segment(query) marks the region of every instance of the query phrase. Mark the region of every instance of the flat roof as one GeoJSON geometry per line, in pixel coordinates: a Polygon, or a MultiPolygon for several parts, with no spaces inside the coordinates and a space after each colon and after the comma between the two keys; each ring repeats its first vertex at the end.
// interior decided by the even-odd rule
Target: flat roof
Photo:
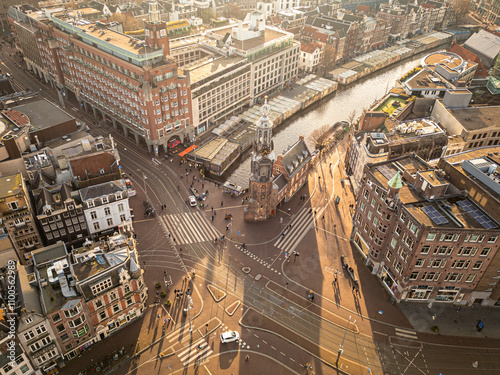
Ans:
{"type": "Polygon", "coordinates": [[[459,56],[455,54],[447,52],[441,51],[440,52],[436,52],[428,55],[423,59],[424,63],[429,66],[434,66],[438,64],[442,64],[450,69],[454,69],[459,67],[463,63],[463,59],[459,56]]]}
{"type": "Polygon", "coordinates": [[[44,99],[27,103],[11,108],[24,114],[29,118],[31,126],[35,127],[35,130],[47,128],[67,121],[74,120],[74,118],[55,105],[44,99]]]}
{"type": "MultiPolygon", "coordinates": [[[[232,38],[232,42],[234,47],[244,51],[248,51],[263,44],[282,37],[288,35],[289,33],[272,28],[266,27],[264,31],[264,35],[259,37],[254,38],[242,41],[232,38]]],[[[232,37],[232,32],[234,28],[238,27],[234,25],[228,25],[228,26],[216,29],[210,31],[214,34],[221,35],[219,36],[224,37],[228,32],[232,37]]],[[[243,24],[243,29],[248,30],[248,24],[243,24]]]]}
{"type": "Polygon", "coordinates": [[[500,127],[500,106],[493,106],[489,107],[470,107],[462,109],[449,109],[449,111],[461,124],[466,130],[472,131],[486,128],[491,127],[500,127]]]}
{"type": "Polygon", "coordinates": [[[20,185],[22,185],[22,178],[20,173],[17,174],[4,176],[0,177],[0,197],[4,197],[16,194],[18,193],[20,189],[20,185]]]}
{"type": "Polygon", "coordinates": [[[429,72],[425,70],[422,70],[416,74],[409,80],[405,83],[413,89],[419,89],[417,88],[425,89],[429,88],[438,89],[448,89],[447,86],[429,72]],[[432,81],[431,78],[436,78],[435,82],[432,81]]]}
{"type": "Polygon", "coordinates": [[[245,60],[245,57],[236,56],[234,57],[227,57],[219,58],[215,60],[211,61],[207,61],[198,66],[191,68],[184,69],[189,70],[190,74],[191,84],[197,82],[206,78],[210,76],[218,73],[235,65],[240,62],[245,60]]]}
{"type": "Polygon", "coordinates": [[[111,44],[133,53],[136,54],[144,54],[147,52],[153,52],[157,50],[149,47],[145,47],[145,46],[141,40],[131,37],[127,35],[116,32],[116,31],[98,27],[94,24],[88,24],[84,25],[77,25],[78,28],[85,31],[85,34],[90,35],[103,41],[111,44]],[[136,42],[132,44],[132,41],[136,41],[136,42]]]}

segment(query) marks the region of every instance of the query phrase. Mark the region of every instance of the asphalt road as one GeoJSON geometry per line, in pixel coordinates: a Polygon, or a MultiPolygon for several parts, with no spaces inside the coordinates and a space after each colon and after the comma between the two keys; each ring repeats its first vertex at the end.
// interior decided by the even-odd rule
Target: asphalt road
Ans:
{"type": "MultiPolygon", "coordinates": [[[[207,304],[199,319],[205,322],[211,315],[220,317],[221,321],[234,329],[238,329],[238,319],[228,316],[221,310],[214,314],[208,307],[211,297],[207,295],[204,285],[213,285],[240,301],[245,308],[252,307],[261,314],[272,319],[284,327],[325,350],[328,355],[319,359],[312,359],[316,373],[329,373],[325,363],[332,366],[346,330],[343,323],[352,312],[342,311],[334,313],[340,321],[325,318],[323,313],[315,313],[268,287],[270,280],[282,285],[285,276],[283,251],[273,246],[278,237],[264,245],[270,267],[251,262],[251,257],[240,250],[238,242],[228,240],[215,243],[211,240],[214,233],[227,234],[214,229],[206,215],[197,215],[195,224],[203,241],[191,241],[181,245],[165,238],[161,241],[161,249],[140,250],[141,261],[146,262],[148,273],[159,274],[166,268],[188,274],[194,269],[199,280],[198,291],[207,304]],[[250,274],[243,272],[242,268],[250,263],[254,271],[250,274]],[[261,275],[261,281],[254,278],[257,273],[261,275]]],[[[476,346],[455,346],[453,338],[447,343],[432,344],[418,339],[402,340],[394,334],[394,325],[365,318],[361,321],[358,317],[357,325],[362,333],[346,332],[343,348],[342,360],[349,366],[342,368],[351,373],[367,373],[404,374],[449,374],[500,373],[500,348],[476,346]],[[477,369],[471,366],[476,360],[481,364],[477,369]]],[[[136,189],[152,203],[156,210],[155,229],[163,229],[164,233],[172,233],[177,230],[175,222],[169,222],[166,218],[184,217],[188,220],[201,211],[186,204],[186,198],[191,194],[179,179],[179,168],[171,163],[152,159],[131,140],[106,125],[94,126],[95,118],[72,103],[66,102],[66,110],[89,125],[91,134],[106,136],[111,133],[116,140],[123,168],[134,182],[136,189]],[[167,205],[163,211],[161,205],[167,205]]],[[[242,329],[242,336],[252,354],[269,355],[276,362],[296,373],[302,372],[300,366],[312,357],[301,349],[300,343],[292,344],[283,338],[251,329],[242,329]],[[286,347],[294,354],[291,359],[275,348],[286,347]],[[263,336],[269,336],[264,342],[271,343],[275,350],[264,351],[263,336]],[[292,358],[303,358],[293,364],[292,358]]],[[[2,54],[2,69],[13,74],[17,88],[39,91],[40,95],[55,103],[59,102],[59,97],[52,89],[18,67],[15,58],[2,54]]],[[[336,191],[317,186],[315,209],[321,214],[330,207],[336,191]]],[[[153,354],[136,373],[154,371],[155,358],[153,354]]],[[[310,288],[306,280],[300,284],[290,286],[290,292],[296,291],[303,299],[302,289],[310,288]]],[[[325,298],[320,303],[318,295],[317,302],[321,309],[332,311],[333,302],[325,298]]],[[[321,169],[312,176],[317,182],[320,175],[324,182],[327,176],[321,169]]],[[[135,221],[150,220],[136,209],[135,221]]],[[[315,229],[316,224],[302,228],[305,236],[315,229]]],[[[213,345],[214,353],[227,351],[226,347],[213,345]]],[[[173,370],[182,368],[182,364],[171,361],[173,370]]],[[[191,180],[197,174],[193,172],[182,178],[191,180]]],[[[338,218],[350,221],[350,217],[338,218]]],[[[219,208],[219,216],[224,213],[219,208]]]]}

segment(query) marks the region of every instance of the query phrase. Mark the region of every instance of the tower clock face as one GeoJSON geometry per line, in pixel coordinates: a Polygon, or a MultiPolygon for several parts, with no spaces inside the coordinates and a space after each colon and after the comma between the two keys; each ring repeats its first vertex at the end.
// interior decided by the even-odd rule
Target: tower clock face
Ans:
{"type": "Polygon", "coordinates": [[[271,151],[270,146],[268,145],[263,145],[261,149],[261,153],[264,155],[268,155],[271,151]]]}

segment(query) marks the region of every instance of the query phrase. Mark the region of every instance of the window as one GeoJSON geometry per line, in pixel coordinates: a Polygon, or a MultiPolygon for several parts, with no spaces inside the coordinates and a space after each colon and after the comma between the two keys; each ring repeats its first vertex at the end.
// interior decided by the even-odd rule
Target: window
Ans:
{"type": "Polygon", "coordinates": [[[398,225],[397,226],[395,232],[397,236],[398,234],[398,237],[401,233],[402,228],[398,225]]]}
{"type": "Polygon", "coordinates": [[[420,272],[412,272],[409,278],[411,280],[417,280],[419,273],[420,272]]]}
{"type": "Polygon", "coordinates": [[[110,300],[113,301],[117,299],[117,294],[115,292],[111,292],[110,295],[110,300]]]}
{"type": "Polygon", "coordinates": [[[45,325],[43,324],[39,325],[41,326],[36,327],[36,329],[35,329],[37,334],[40,335],[43,333],[45,333],[47,331],[45,325]]]}
{"type": "Polygon", "coordinates": [[[391,247],[394,248],[395,248],[397,243],[397,239],[393,238],[392,237],[391,243],[391,247]]]}
{"type": "Polygon", "coordinates": [[[103,306],[103,303],[101,299],[99,299],[95,301],[96,310],[97,309],[98,309],[103,306]]]}
{"type": "Polygon", "coordinates": [[[33,332],[34,331],[29,331],[25,333],[24,332],[24,337],[26,341],[28,341],[34,338],[35,336],[33,332]]]}
{"type": "Polygon", "coordinates": [[[488,243],[495,243],[497,239],[498,236],[491,236],[490,238],[489,236],[488,243]]]}
{"type": "Polygon", "coordinates": [[[111,214],[110,207],[105,207],[104,210],[105,215],[109,215],[111,214]]]}
{"type": "Polygon", "coordinates": [[[65,328],[64,324],[59,324],[56,328],[58,333],[60,333],[64,331],[65,331],[66,328],[65,328]]]}
{"type": "Polygon", "coordinates": [[[417,260],[417,261],[415,265],[415,267],[422,267],[424,263],[424,259],[420,258],[418,259],[417,260]]]}
{"type": "Polygon", "coordinates": [[[404,223],[406,220],[407,216],[406,216],[405,212],[402,212],[400,216],[401,221],[404,223]]]}
{"type": "Polygon", "coordinates": [[[436,234],[434,233],[429,233],[427,236],[426,240],[429,241],[434,241],[434,240],[436,236],[436,234]]]}
{"type": "Polygon", "coordinates": [[[363,201],[360,208],[362,212],[364,212],[366,207],[366,203],[364,202],[363,201]]]}
{"type": "Polygon", "coordinates": [[[430,246],[423,246],[421,252],[421,254],[428,254],[430,249],[430,246]]]}
{"type": "Polygon", "coordinates": [[[93,220],[97,219],[97,215],[96,211],[91,211],[90,214],[91,219],[93,220]]]}
{"type": "Polygon", "coordinates": [[[369,211],[367,216],[369,221],[370,220],[371,220],[373,214],[372,211],[369,211]]]}
{"type": "Polygon", "coordinates": [[[476,261],[473,267],[474,270],[480,269],[483,263],[482,261],[476,261]]]}
{"type": "Polygon", "coordinates": [[[113,220],[112,218],[108,218],[107,221],[107,226],[113,226],[113,220]]]}
{"type": "Polygon", "coordinates": [[[373,198],[371,202],[371,206],[374,207],[375,207],[376,202],[376,198],[373,198]]]}
{"type": "Polygon", "coordinates": [[[113,312],[116,313],[120,310],[119,305],[120,304],[115,304],[113,307],[113,312]]]}
{"type": "Polygon", "coordinates": [[[465,281],[465,282],[469,283],[473,282],[474,278],[475,280],[476,274],[469,274],[465,281]]]}
{"type": "Polygon", "coordinates": [[[81,311],[81,307],[78,305],[68,310],[66,310],[65,309],[64,314],[66,318],[70,318],[76,315],[81,311]]]}
{"type": "Polygon", "coordinates": [[[101,312],[100,312],[99,316],[101,321],[102,320],[103,320],[107,318],[106,310],[105,310],[101,312]]]}
{"type": "Polygon", "coordinates": [[[492,248],[483,248],[480,254],[480,256],[487,256],[489,253],[491,249],[492,248]]]}
{"type": "Polygon", "coordinates": [[[448,234],[444,235],[444,241],[452,241],[453,239],[453,234],[448,234]]]}
{"type": "Polygon", "coordinates": [[[126,216],[125,214],[121,214],[120,216],[120,220],[122,223],[126,221],[126,216]]]}
{"type": "Polygon", "coordinates": [[[393,253],[390,251],[388,251],[386,255],[387,260],[391,261],[390,260],[392,259],[393,253]]]}
{"type": "Polygon", "coordinates": [[[53,322],[56,323],[60,321],[61,321],[62,318],[60,317],[59,313],[57,313],[53,315],[52,318],[53,322]]]}
{"type": "Polygon", "coordinates": [[[11,201],[13,202],[8,202],[7,204],[12,211],[18,210],[19,209],[19,205],[17,201],[11,201]]]}
{"type": "Polygon", "coordinates": [[[93,224],[94,230],[100,230],[100,226],[99,222],[94,222],[93,224]]]}
{"type": "Polygon", "coordinates": [[[111,287],[112,286],[112,282],[110,277],[101,282],[97,284],[96,284],[91,287],[92,292],[94,295],[98,294],[103,291],[111,287]]]}
{"type": "Polygon", "coordinates": [[[124,205],[125,204],[122,203],[118,204],[118,210],[119,212],[123,212],[124,210],[124,205]]]}

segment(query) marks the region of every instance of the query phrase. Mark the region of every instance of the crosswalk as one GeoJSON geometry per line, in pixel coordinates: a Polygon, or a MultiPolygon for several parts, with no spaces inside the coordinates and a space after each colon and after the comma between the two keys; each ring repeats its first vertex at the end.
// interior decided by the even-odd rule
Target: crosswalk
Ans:
{"type": "Polygon", "coordinates": [[[171,214],[161,215],[160,219],[164,224],[171,235],[175,239],[177,244],[186,244],[197,243],[207,241],[212,241],[216,238],[219,238],[221,235],[216,228],[211,225],[203,214],[198,211],[190,213],[171,214]]]}
{"type": "Polygon", "coordinates": [[[288,251],[290,253],[296,248],[308,231],[314,224],[314,215],[316,211],[316,217],[320,217],[320,213],[315,210],[308,207],[304,206],[297,214],[290,224],[292,228],[284,230],[285,236],[280,236],[278,240],[273,244],[280,249],[288,251]]]}
{"type": "Polygon", "coordinates": [[[417,334],[416,332],[412,330],[409,330],[398,328],[396,326],[395,331],[396,335],[400,337],[408,339],[417,340],[417,334]]]}
{"type": "Polygon", "coordinates": [[[194,361],[200,361],[211,355],[213,351],[208,344],[204,338],[201,338],[185,349],[179,352],[177,355],[179,359],[183,364],[184,367],[188,365],[194,361]]]}

